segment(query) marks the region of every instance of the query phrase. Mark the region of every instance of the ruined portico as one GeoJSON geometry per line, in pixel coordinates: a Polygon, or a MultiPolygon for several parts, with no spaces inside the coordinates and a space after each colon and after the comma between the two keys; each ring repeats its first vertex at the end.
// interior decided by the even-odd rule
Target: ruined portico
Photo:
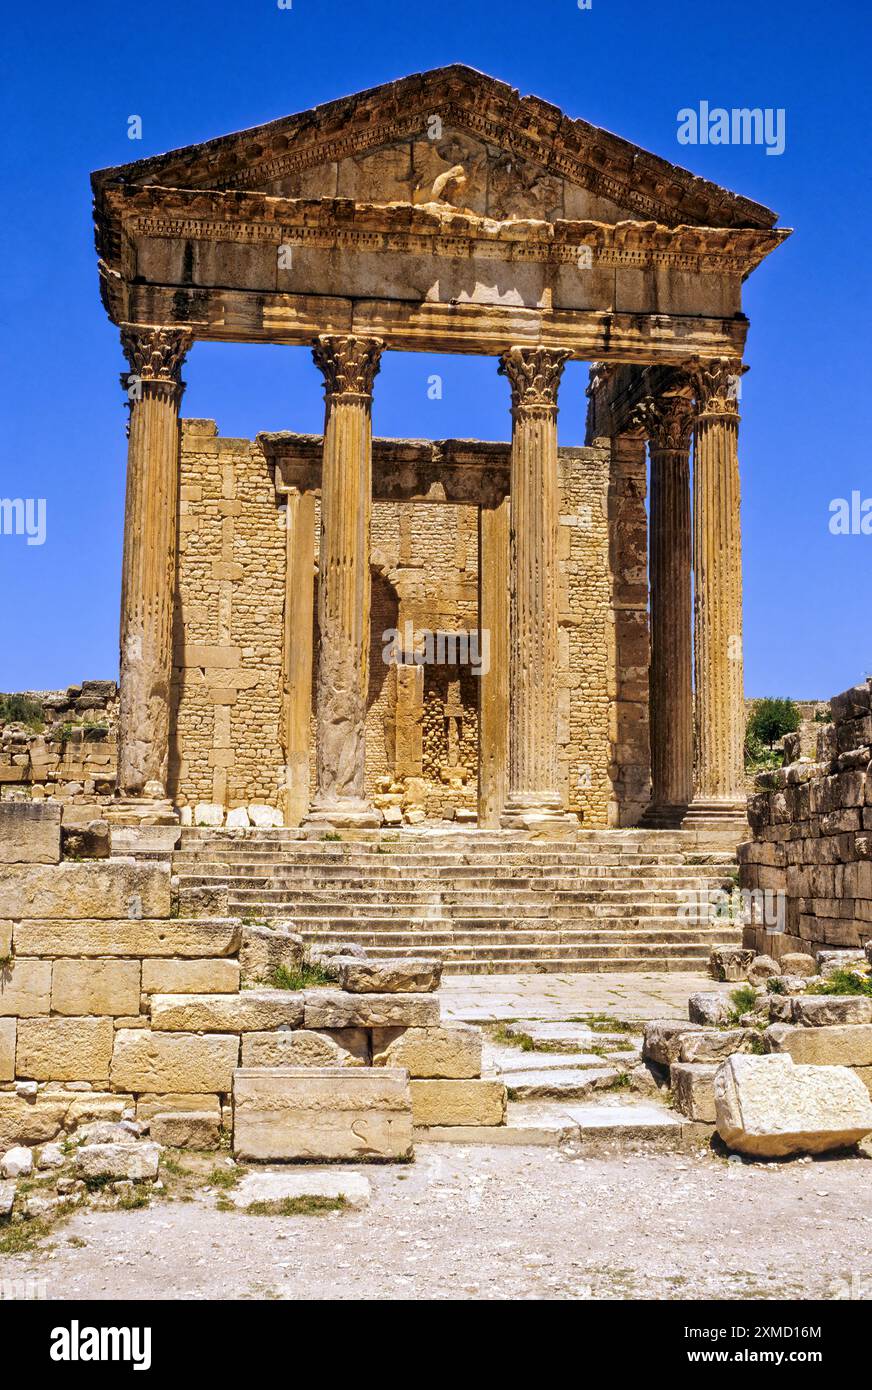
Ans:
{"type": "MultiPolygon", "coordinates": [[[[719,820],[740,811],[743,720],[737,394],[748,323],[741,309],[741,282],[786,235],[773,213],[479,73],[456,66],[417,76],[257,128],[93,176],[103,303],[119,327],[133,377],[123,587],[119,792],[126,807],[156,807],[188,799],[171,771],[180,672],[195,670],[224,700],[215,769],[233,755],[233,680],[242,645],[194,642],[177,630],[180,505],[179,423],[184,353],[200,339],[312,347],[324,379],[326,407],[316,480],[303,486],[272,460],[285,523],[284,629],[272,703],[263,711],[278,729],[284,779],[275,799],[291,823],[310,815],[333,824],[375,823],[364,775],[372,562],[370,510],[379,493],[371,419],[379,363],[390,350],[489,355],[502,375],[513,432],[496,491],[481,466],[466,469],[478,510],[478,625],[491,633],[496,660],[482,688],[479,711],[479,813],[486,824],[564,824],[572,806],[558,765],[562,620],[558,588],[560,534],[558,407],[563,369],[569,360],[594,362],[588,447],[608,450],[613,500],[625,478],[635,491],[637,528],[644,532],[645,446],[650,448],[650,663],[648,659],[647,576],[624,574],[616,557],[602,647],[633,627],[640,661],[608,664],[609,779],[617,787],[631,766],[635,792],[624,800],[657,824],[719,820]],[[634,688],[637,736],[650,733],[648,764],[634,762],[618,722],[633,702],[621,685],[634,688]],[[307,697],[315,664],[315,789],[307,794],[307,697]],[[319,510],[317,586],[312,553],[315,493],[319,510]],[[303,639],[317,611],[318,656],[303,639]]],[[[221,546],[210,562],[226,629],[244,567],[234,549],[234,523],[245,504],[227,477],[221,546]]],[[[428,487],[424,458],[404,475],[404,505],[428,487]]],[[[588,694],[580,681],[566,686],[569,717],[584,720],[588,694]]]]}

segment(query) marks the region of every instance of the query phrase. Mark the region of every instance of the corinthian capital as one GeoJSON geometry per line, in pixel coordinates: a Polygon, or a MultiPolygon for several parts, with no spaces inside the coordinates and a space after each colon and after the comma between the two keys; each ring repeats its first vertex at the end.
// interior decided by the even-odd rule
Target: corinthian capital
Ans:
{"type": "Polygon", "coordinates": [[[121,338],[122,348],[129,362],[131,376],[143,384],[153,384],[176,391],[180,394],[183,387],[181,379],[181,368],[192,341],[192,332],[187,329],[156,327],[125,324],[121,328],[121,338]]]}
{"type": "Polygon", "coordinates": [[[513,414],[526,411],[550,411],[556,413],[558,392],[565,364],[572,354],[569,350],[514,346],[500,356],[498,371],[510,380],[513,414]]]}
{"type": "Polygon", "coordinates": [[[313,347],[313,358],[325,379],[325,397],[328,403],[337,398],[353,398],[371,397],[375,378],[380,368],[380,358],[385,345],[383,339],[338,335],[319,335],[313,347]]]}
{"type": "Polygon", "coordinates": [[[678,396],[647,396],[640,401],[633,412],[631,419],[632,428],[644,431],[652,450],[664,452],[688,452],[696,414],[693,402],[689,399],[678,396]]]}
{"type": "Polygon", "coordinates": [[[738,420],[738,405],[741,377],[747,369],[739,358],[721,358],[694,364],[689,371],[696,399],[699,418],[724,417],[738,420]]]}

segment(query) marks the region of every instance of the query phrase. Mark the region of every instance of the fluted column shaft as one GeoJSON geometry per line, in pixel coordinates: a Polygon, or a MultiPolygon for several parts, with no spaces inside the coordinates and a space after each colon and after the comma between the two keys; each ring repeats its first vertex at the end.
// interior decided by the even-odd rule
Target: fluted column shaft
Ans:
{"type": "Polygon", "coordinates": [[[372,390],[384,343],[376,339],[324,335],[315,342],[314,359],[324,374],[326,409],[323,454],[318,606],[319,628],[319,664],[316,690],[317,788],[313,811],[318,818],[349,821],[376,819],[365,798],[365,730],[369,667],[371,593],[370,570],[370,529],[372,486],[372,390]]]}
{"type": "Polygon", "coordinates": [[[743,366],[738,360],[724,359],[701,365],[694,373],[697,411],[694,471],[695,668],[696,802],[743,804],[743,753],[745,726],[743,673],[741,539],[737,389],[743,366]]]}
{"type": "Polygon", "coordinates": [[[664,397],[646,402],[651,474],[650,527],[650,584],[651,620],[650,721],[652,805],[660,811],[674,809],[677,814],[687,807],[693,797],[693,708],[691,567],[692,549],[689,453],[694,414],[692,402],[682,397],[664,397]]]}
{"type": "Polygon", "coordinates": [[[501,356],[500,371],[509,378],[512,394],[510,545],[509,768],[504,825],[520,824],[527,818],[555,817],[564,813],[558,786],[557,733],[557,535],[558,531],[557,398],[560,380],[569,351],[514,347],[501,356]]]}
{"type": "Polygon", "coordinates": [[[173,613],[177,556],[179,442],[179,409],[184,387],[179,374],[191,337],[185,330],[122,328],[122,345],[130,365],[130,376],[121,378],[128,388],[130,419],[122,570],[118,788],[124,795],[166,798],[169,751],[173,613]]]}

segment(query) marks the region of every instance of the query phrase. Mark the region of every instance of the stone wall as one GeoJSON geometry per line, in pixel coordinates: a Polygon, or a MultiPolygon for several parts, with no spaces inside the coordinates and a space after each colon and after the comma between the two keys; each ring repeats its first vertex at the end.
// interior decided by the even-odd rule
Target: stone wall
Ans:
{"type": "Polygon", "coordinates": [[[819,726],[815,761],[799,757],[799,735],[785,738],[785,767],[758,775],[755,793],[749,798],[749,818],[753,839],[739,848],[740,887],[784,894],[783,930],[767,931],[764,924],[747,926],[745,945],[778,958],[788,951],[862,947],[872,936],[872,679],[831,700],[833,723],[819,726]]]}
{"type": "Polygon", "coordinates": [[[20,692],[20,698],[33,708],[33,717],[26,722],[13,720],[0,724],[0,800],[14,800],[24,795],[36,801],[49,797],[67,807],[69,820],[75,818],[76,810],[103,801],[114,792],[117,758],[118,687],[114,681],[89,680],[60,691],[20,692]]]}

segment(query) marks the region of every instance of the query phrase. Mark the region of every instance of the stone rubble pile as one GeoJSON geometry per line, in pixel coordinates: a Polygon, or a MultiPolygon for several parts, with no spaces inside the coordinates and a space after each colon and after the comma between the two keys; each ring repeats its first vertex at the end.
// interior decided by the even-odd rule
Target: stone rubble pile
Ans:
{"type": "Polygon", "coordinates": [[[29,692],[23,697],[40,716],[29,723],[14,720],[0,725],[0,801],[29,797],[37,802],[49,797],[66,806],[72,815],[80,808],[113,796],[117,763],[118,688],[114,681],[86,681],[58,692],[29,692]]]}

